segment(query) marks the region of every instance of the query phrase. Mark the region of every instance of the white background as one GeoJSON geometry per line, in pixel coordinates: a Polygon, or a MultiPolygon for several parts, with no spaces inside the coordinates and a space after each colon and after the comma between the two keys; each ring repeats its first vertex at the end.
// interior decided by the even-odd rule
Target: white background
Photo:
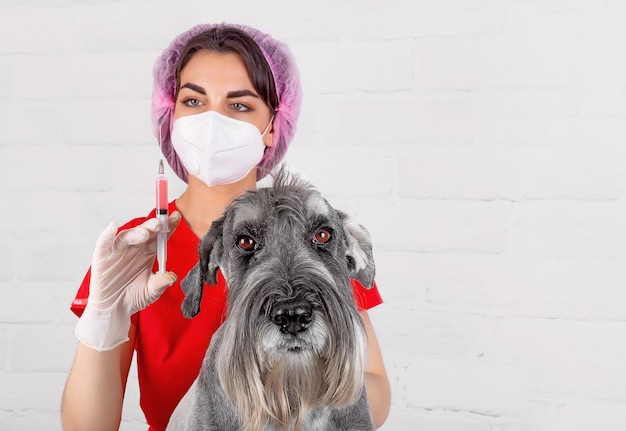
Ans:
{"type": "MultiPolygon", "coordinates": [[[[392,383],[393,403],[385,431],[566,431],[626,430],[626,200],[624,196],[626,144],[626,2],[619,0],[464,0],[160,1],[1,0],[0,5],[0,407],[0,430],[60,430],[59,399],[76,346],[70,302],[89,264],[95,238],[110,221],[122,222],[146,214],[154,206],[154,179],[159,153],[149,125],[153,61],[173,37],[196,23],[227,21],[252,25],[288,43],[299,61],[305,96],[299,131],[286,160],[318,185],[334,206],[355,215],[373,234],[378,282],[385,303],[371,311],[392,383]]],[[[129,385],[122,430],[145,430],[133,371],[129,385]]],[[[183,189],[170,172],[173,195],[183,189]]]]}

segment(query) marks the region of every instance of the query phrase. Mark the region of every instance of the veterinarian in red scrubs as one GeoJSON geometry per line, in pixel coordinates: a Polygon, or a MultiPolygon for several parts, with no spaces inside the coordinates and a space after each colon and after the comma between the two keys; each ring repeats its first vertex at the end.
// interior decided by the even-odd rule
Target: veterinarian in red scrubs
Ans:
{"type": "MultiPolygon", "coordinates": [[[[153,210],[144,217],[137,218],[120,227],[109,225],[97,239],[93,260],[70,308],[80,317],[75,332],[80,341],[63,395],[61,413],[64,430],[117,430],[120,424],[125,387],[133,354],[136,350],[142,408],[150,430],[163,431],[176,405],[196,378],[212,336],[225,318],[227,286],[219,273],[217,285],[205,288],[200,314],[192,320],[184,318],[180,309],[183,298],[180,281],[197,262],[199,240],[234,198],[246,191],[255,189],[259,180],[281,161],[295,133],[302,95],[297,67],[288,46],[255,29],[238,25],[198,25],[178,36],[155,62],[152,108],[154,130],[164,156],[173,170],[187,185],[183,194],[169,204],[169,238],[167,244],[167,272],[157,273],[156,240],[160,227],[153,210]],[[222,144],[217,151],[203,151],[194,141],[200,134],[222,144]]],[[[382,302],[376,287],[366,290],[355,281],[352,288],[369,337],[366,383],[371,413],[377,427],[385,421],[390,408],[390,389],[379,346],[367,310],[382,302]]]]}

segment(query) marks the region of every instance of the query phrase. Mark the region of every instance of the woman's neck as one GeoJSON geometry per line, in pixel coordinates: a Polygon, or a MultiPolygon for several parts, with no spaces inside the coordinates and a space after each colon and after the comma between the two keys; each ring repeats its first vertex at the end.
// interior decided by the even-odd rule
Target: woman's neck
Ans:
{"type": "Polygon", "coordinates": [[[250,190],[256,189],[256,169],[253,169],[246,177],[235,183],[225,185],[209,187],[196,177],[190,175],[188,179],[188,184],[186,189],[183,193],[176,201],[176,205],[182,216],[194,234],[200,238],[208,231],[213,221],[222,216],[227,205],[238,196],[250,190]]]}

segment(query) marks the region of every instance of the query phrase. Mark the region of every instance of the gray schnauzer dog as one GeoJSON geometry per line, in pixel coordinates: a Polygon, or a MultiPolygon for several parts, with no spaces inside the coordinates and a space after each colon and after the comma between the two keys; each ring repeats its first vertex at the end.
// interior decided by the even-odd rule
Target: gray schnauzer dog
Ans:
{"type": "Polygon", "coordinates": [[[350,283],[352,277],[369,289],[374,281],[374,264],[369,233],[342,212],[336,210],[309,183],[282,169],[276,175],[272,186],[248,192],[231,203],[221,218],[215,221],[199,245],[199,262],[182,282],[185,298],[181,309],[188,319],[199,313],[204,284],[216,284],[216,271],[220,268],[228,285],[228,316],[212,339],[198,377],[173,413],[167,430],[266,431],[290,430],[313,431],[367,431],[375,429],[369,411],[364,382],[367,342],[364,326],[357,311],[350,283]]]}

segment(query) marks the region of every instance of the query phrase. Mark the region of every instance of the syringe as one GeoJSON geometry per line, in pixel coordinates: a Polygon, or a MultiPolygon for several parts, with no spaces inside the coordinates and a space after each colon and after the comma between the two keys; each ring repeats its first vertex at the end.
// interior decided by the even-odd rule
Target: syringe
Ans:
{"type": "Polygon", "coordinates": [[[168,220],[168,183],[167,178],[164,174],[164,169],[163,160],[161,159],[159,163],[159,168],[156,180],[156,216],[160,223],[161,229],[157,236],[157,251],[158,273],[164,273],[166,270],[166,263],[167,251],[166,246],[168,231],[169,233],[167,218],[168,220]]]}

